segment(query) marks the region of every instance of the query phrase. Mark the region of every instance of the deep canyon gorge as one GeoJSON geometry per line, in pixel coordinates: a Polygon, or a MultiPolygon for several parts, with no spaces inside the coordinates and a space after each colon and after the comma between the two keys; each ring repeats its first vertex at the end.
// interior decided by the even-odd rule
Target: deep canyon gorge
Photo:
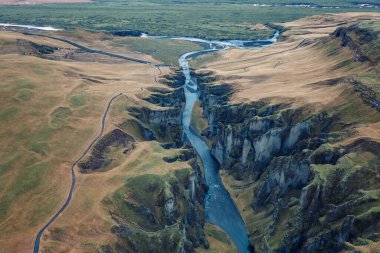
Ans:
{"type": "MultiPolygon", "coordinates": [[[[7,98],[19,103],[13,112],[31,116],[28,124],[36,124],[36,114],[47,118],[38,126],[46,131],[33,133],[33,144],[21,143],[23,148],[29,150],[26,159],[34,164],[59,164],[59,178],[51,170],[43,173],[50,180],[44,189],[27,187],[26,191],[36,191],[41,208],[33,211],[18,210],[1,196],[4,231],[0,238],[6,242],[12,237],[17,238],[3,248],[9,252],[23,252],[30,249],[37,230],[44,228],[39,237],[37,252],[240,252],[266,253],[271,252],[376,252],[380,243],[380,94],[378,90],[380,15],[376,13],[346,13],[317,15],[277,25],[281,32],[271,39],[251,41],[214,41],[186,38],[144,36],[144,40],[186,40],[192,51],[181,55],[177,67],[164,63],[147,54],[127,49],[122,46],[123,38],[104,33],[50,31],[38,34],[7,31],[0,34],[2,60],[11,84],[20,88],[15,95],[5,88],[7,98]],[[32,78],[15,79],[11,68],[21,64],[32,78]],[[14,235],[19,226],[18,220],[28,221],[30,225],[23,235],[14,235]],[[28,111],[32,101],[38,104],[39,111],[28,111]],[[67,171],[77,174],[73,183],[67,171]],[[72,188],[68,200],[66,191],[71,182],[72,188]],[[65,95],[62,99],[56,92],[57,88],[65,95]],[[40,82],[50,88],[40,89],[40,82]],[[15,211],[8,217],[8,209],[15,211]],[[40,80],[42,76],[50,82],[40,80]]],[[[28,178],[39,179],[38,172],[33,172],[28,178]]],[[[32,206],[31,200],[18,205],[32,206]]],[[[18,157],[20,166],[27,162],[18,157]]],[[[12,196],[17,196],[22,189],[14,192],[12,196]]],[[[18,133],[20,141],[26,138],[18,133]]]]}

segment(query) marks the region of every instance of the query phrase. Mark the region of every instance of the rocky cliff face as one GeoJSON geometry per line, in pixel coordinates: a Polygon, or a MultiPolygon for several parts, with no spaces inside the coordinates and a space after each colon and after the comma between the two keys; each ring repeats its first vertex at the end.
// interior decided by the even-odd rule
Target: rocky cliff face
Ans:
{"type": "MultiPolygon", "coordinates": [[[[180,153],[171,157],[163,157],[161,163],[172,163],[176,161],[187,161],[187,168],[179,168],[171,170],[163,175],[149,174],[144,174],[133,177],[126,182],[124,186],[103,201],[104,205],[117,225],[113,227],[112,232],[117,235],[117,242],[113,245],[103,245],[101,251],[106,252],[192,252],[199,246],[207,247],[208,243],[204,233],[204,210],[203,206],[206,188],[200,167],[193,149],[185,145],[182,139],[181,113],[184,100],[184,94],[182,89],[178,88],[182,75],[178,71],[175,75],[166,77],[160,81],[167,84],[170,89],[149,88],[150,96],[144,99],[155,106],[149,107],[129,107],[128,111],[132,117],[119,124],[117,133],[125,133],[132,129],[135,137],[134,141],[149,141],[154,140],[158,142],[166,149],[173,149],[180,148],[180,153]]],[[[95,163],[94,159],[90,159],[82,165],[84,169],[95,163]]],[[[117,145],[124,145],[123,139],[117,138],[121,143],[110,143],[117,145]]]]}
{"type": "Polygon", "coordinates": [[[357,61],[369,61],[373,64],[377,64],[379,62],[380,58],[378,54],[378,44],[380,39],[379,36],[379,31],[376,29],[367,29],[371,26],[360,24],[356,24],[349,27],[339,27],[332,35],[341,39],[341,45],[345,47],[349,47],[355,53],[357,61]]]}
{"type": "Polygon", "coordinates": [[[121,189],[117,194],[124,194],[124,197],[120,196],[113,199],[107,204],[115,207],[111,214],[118,225],[113,228],[113,233],[118,235],[118,241],[115,247],[116,251],[127,252],[194,252],[196,247],[208,245],[203,229],[204,225],[204,209],[203,204],[205,193],[205,189],[200,169],[195,160],[191,160],[192,170],[180,170],[168,174],[163,177],[159,176],[147,175],[137,177],[128,182],[125,189],[121,189]],[[131,216],[137,224],[131,225],[131,216]]]}
{"type": "Polygon", "coordinates": [[[228,97],[232,92],[228,85],[213,85],[212,73],[198,74],[198,82],[201,88],[201,96],[204,115],[208,120],[209,127],[205,133],[209,141],[213,155],[227,172],[245,185],[255,184],[249,190],[253,190],[253,198],[243,200],[250,202],[253,213],[253,224],[248,224],[251,245],[256,252],[334,252],[350,248],[349,244],[355,244],[363,238],[378,238],[379,228],[379,210],[374,206],[379,205],[379,197],[371,194],[378,191],[379,187],[378,172],[380,145],[366,138],[346,146],[335,146],[331,144],[342,139],[345,133],[349,132],[349,122],[345,122],[336,114],[324,111],[312,112],[306,108],[295,109],[285,104],[273,104],[262,102],[243,104],[228,104],[228,97]]]}

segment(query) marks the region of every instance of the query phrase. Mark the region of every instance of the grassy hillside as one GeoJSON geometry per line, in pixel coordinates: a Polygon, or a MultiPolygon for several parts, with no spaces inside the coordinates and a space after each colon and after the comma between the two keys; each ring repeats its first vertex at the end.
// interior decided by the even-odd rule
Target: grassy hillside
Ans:
{"type": "MultiPolygon", "coordinates": [[[[0,35],[0,65],[3,70],[0,75],[2,81],[0,85],[0,133],[1,139],[0,160],[0,226],[3,228],[0,233],[1,252],[27,252],[32,250],[34,238],[37,232],[62,204],[67,195],[71,180],[70,170],[71,164],[83,151],[98,132],[102,115],[110,97],[124,91],[132,98],[143,89],[155,83],[154,78],[159,71],[147,65],[114,61],[109,58],[96,57],[80,53],[72,49],[66,44],[50,40],[27,36],[18,33],[2,31],[0,35]],[[61,49],[54,53],[46,55],[37,54],[32,45],[47,45],[61,49]],[[76,56],[78,60],[69,60],[64,55],[76,56]],[[46,57],[56,57],[55,60],[44,59],[46,57]],[[127,76],[127,71],[133,74],[127,76]]],[[[83,211],[82,218],[93,217],[94,214],[84,207],[93,207],[95,198],[88,198],[91,194],[81,194],[78,188],[79,214],[83,211]]],[[[107,218],[99,219],[97,227],[108,233],[109,228],[104,222],[107,218]]],[[[84,186],[83,177],[78,176],[78,180],[84,186]]],[[[70,223],[72,216],[68,216],[65,222],[70,223]]],[[[96,208],[92,208],[93,212],[97,213],[96,208]]]]}

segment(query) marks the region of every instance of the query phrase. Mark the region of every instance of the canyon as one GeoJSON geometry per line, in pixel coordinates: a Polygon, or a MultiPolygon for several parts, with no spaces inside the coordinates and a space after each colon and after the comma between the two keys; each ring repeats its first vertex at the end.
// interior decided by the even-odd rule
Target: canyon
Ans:
{"type": "MultiPolygon", "coordinates": [[[[208,54],[189,53],[180,58],[179,67],[166,65],[149,55],[113,45],[119,39],[110,34],[58,31],[49,33],[44,37],[3,30],[0,37],[3,68],[10,69],[20,63],[27,68],[22,80],[16,78],[16,71],[4,74],[6,96],[2,103],[7,106],[14,100],[19,101],[3,122],[10,130],[1,133],[17,154],[27,154],[26,158],[14,158],[10,152],[3,155],[19,171],[29,166],[40,186],[31,183],[20,189],[13,190],[12,180],[0,192],[0,224],[6,228],[0,235],[0,241],[7,252],[30,252],[35,232],[45,224],[49,225],[41,237],[40,252],[333,252],[376,252],[380,247],[380,185],[379,172],[380,132],[379,51],[380,15],[376,13],[346,13],[311,16],[291,22],[278,24],[282,31],[276,43],[250,49],[239,47],[205,49],[208,54]],[[77,173],[77,180],[70,203],[62,213],[57,212],[66,198],[71,179],[70,168],[77,173]],[[14,120],[24,120],[36,129],[30,140],[22,133],[25,129],[20,126],[12,128],[14,120]],[[16,204],[8,204],[7,191],[12,192],[16,204]],[[25,222],[30,225],[22,233],[18,232],[25,222]],[[41,111],[29,111],[36,103],[41,111]],[[58,219],[48,223],[56,212],[58,219]],[[51,170],[38,167],[41,163],[51,170]],[[229,209],[234,212],[223,216],[229,209]],[[235,224],[222,225],[224,221],[235,224]]],[[[19,174],[6,173],[7,178],[18,178],[19,174]]],[[[11,165],[1,164],[5,168],[11,165]]]]}
{"type": "Polygon", "coordinates": [[[285,31],[276,45],[256,52],[234,49],[219,55],[216,60],[207,63],[195,71],[201,91],[201,109],[208,124],[203,123],[203,129],[194,122],[194,128],[207,139],[213,155],[221,166],[221,173],[224,184],[229,191],[243,217],[249,232],[250,243],[255,252],[333,252],[361,250],[365,252],[378,249],[379,215],[378,181],[379,151],[379,93],[363,76],[378,71],[377,53],[370,53],[366,47],[376,50],[372,43],[378,43],[378,32],[377,28],[379,16],[368,17],[367,15],[347,14],[315,16],[284,24],[285,31]]]}

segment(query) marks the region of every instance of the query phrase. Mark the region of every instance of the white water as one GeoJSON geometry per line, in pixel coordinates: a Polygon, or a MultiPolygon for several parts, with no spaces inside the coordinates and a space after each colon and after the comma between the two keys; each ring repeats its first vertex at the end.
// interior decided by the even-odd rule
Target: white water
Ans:
{"type": "Polygon", "coordinates": [[[5,23],[0,23],[0,27],[16,27],[30,29],[38,30],[49,31],[59,31],[64,29],[59,29],[49,26],[42,26],[24,25],[13,24],[5,23]]]}
{"type": "MultiPolygon", "coordinates": [[[[279,31],[276,31],[272,38],[268,39],[259,39],[254,41],[248,40],[227,40],[223,41],[213,40],[208,40],[197,38],[190,37],[170,36],[152,36],[145,33],[144,33],[140,36],[144,38],[161,39],[166,39],[181,40],[195,42],[208,44],[210,48],[206,50],[198,51],[197,52],[203,52],[207,51],[211,52],[211,51],[228,49],[230,47],[234,47],[238,48],[247,49],[251,48],[254,49],[263,48],[270,45],[271,44],[251,47],[248,47],[244,46],[244,43],[255,42],[265,42],[274,43],[276,42],[279,35],[279,31]],[[217,46],[221,47],[221,49],[216,49],[216,45],[217,46]]],[[[196,52],[189,52],[181,56],[182,59],[187,57],[188,56],[193,54],[196,53],[196,52]]]]}

